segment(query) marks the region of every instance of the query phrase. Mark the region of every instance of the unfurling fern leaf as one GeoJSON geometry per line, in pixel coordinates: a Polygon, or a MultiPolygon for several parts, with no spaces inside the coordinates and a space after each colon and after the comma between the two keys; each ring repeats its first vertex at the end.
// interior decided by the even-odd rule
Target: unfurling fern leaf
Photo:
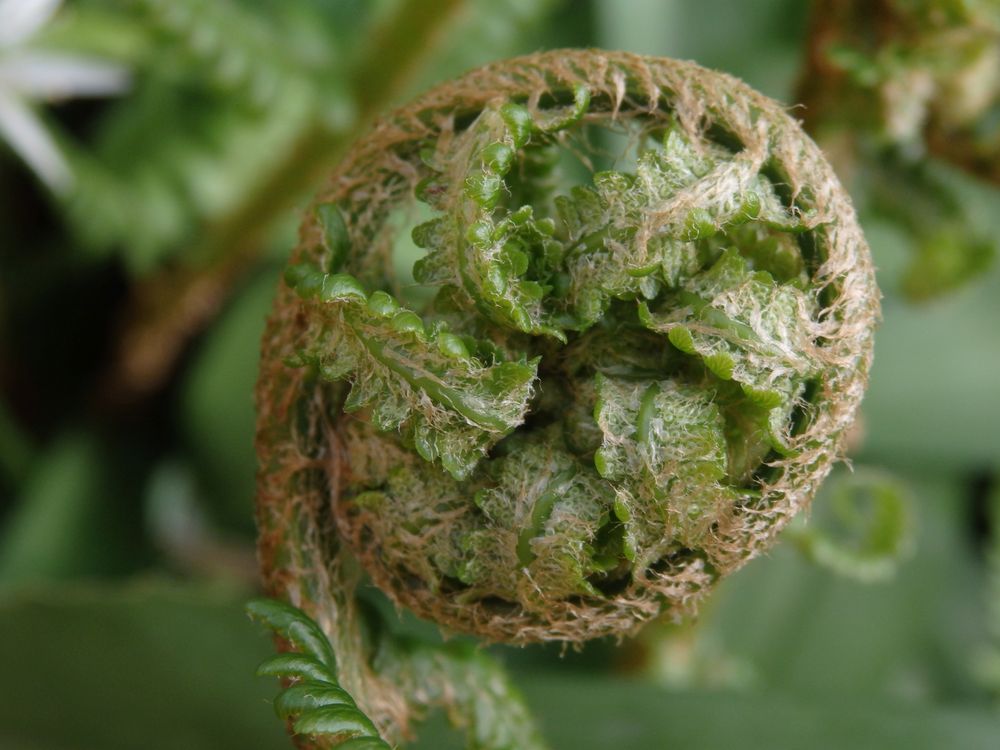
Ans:
{"type": "Polygon", "coordinates": [[[631,633],[655,617],[684,618],[717,582],[760,552],[810,499],[839,456],[866,384],[879,299],[870,258],[849,200],[817,148],[779,106],[731,78],[688,63],[625,54],[566,50],[498,63],[441,86],[383,120],[352,149],[308,214],[265,335],[258,398],[260,552],[269,591],[323,613],[338,659],[353,670],[341,676],[382,728],[406,722],[414,708],[435,704],[434,690],[411,690],[415,669],[378,668],[363,647],[353,591],[363,569],[391,599],[448,629],[508,642],[571,641],[631,633]],[[425,251],[407,278],[397,253],[408,241],[425,251]]]}

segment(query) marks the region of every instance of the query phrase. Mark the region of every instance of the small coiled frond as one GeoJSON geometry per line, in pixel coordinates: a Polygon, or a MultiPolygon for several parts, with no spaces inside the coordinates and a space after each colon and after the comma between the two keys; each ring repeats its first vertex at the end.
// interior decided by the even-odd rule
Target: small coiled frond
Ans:
{"type": "Polygon", "coordinates": [[[826,501],[819,516],[789,529],[790,537],[808,559],[842,576],[868,583],[883,582],[893,577],[901,563],[914,551],[914,513],[909,489],[896,477],[886,471],[867,468],[833,478],[824,492],[826,501]]]}

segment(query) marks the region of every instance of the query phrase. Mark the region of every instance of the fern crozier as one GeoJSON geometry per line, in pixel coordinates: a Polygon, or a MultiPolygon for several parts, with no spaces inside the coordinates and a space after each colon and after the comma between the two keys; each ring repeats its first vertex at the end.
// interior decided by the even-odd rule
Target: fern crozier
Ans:
{"type": "Polygon", "coordinates": [[[355,559],[391,599],[446,628],[512,643],[628,634],[655,617],[688,615],[711,586],[768,546],[782,527],[807,504],[839,455],[865,387],[879,300],[870,258],[851,204],[821,153],[780,106],[730,77],[689,63],[610,52],[563,50],[493,64],[441,86],[382,120],[351,150],[307,215],[265,335],[259,404],[261,558],[270,590],[325,616],[336,648],[350,648],[338,626],[338,581],[355,559]],[[409,234],[422,253],[408,279],[397,260],[409,234]]]}

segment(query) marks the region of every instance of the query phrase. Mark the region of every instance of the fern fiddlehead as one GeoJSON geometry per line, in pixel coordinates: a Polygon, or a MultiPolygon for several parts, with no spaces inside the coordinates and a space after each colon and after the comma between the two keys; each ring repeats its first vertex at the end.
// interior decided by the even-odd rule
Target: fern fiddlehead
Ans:
{"type": "MultiPolygon", "coordinates": [[[[837,457],[865,386],[878,298],[868,252],[849,201],[819,151],[779,106],[733,79],[686,63],[619,53],[559,51],[498,63],[438,88],[379,123],[353,150],[309,211],[267,329],[258,396],[261,473],[258,508],[264,576],[271,590],[316,615],[340,654],[362,649],[350,593],[361,567],[390,598],[451,630],[509,642],[572,641],[631,632],[654,617],[688,615],[714,583],[758,553],[811,497],[837,457]],[[409,275],[397,272],[407,233],[424,252],[409,275]]],[[[348,680],[375,713],[399,721],[407,688],[387,682],[363,659],[348,680]]]]}

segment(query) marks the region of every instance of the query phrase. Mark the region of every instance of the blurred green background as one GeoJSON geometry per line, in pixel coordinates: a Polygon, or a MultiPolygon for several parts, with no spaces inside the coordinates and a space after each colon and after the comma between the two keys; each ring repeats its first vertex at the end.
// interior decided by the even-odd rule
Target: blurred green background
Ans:
{"type": "MultiPolygon", "coordinates": [[[[497,58],[562,46],[594,46],[685,58],[734,74],[791,106],[806,99],[826,119],[806,121],[850,181],[875,256],[885,298],[872,381],[852,450],[855,478],[840,470],[820,495],[810,527],[795,526],[775,551],[725,582],[695,625],[652,627],[635,642],[594,644],[577,654],[546,648],[500,650],[555,748],[1000,748],[1000,266],[990,262],[1000,222],[994,145],[1000,125],[1000,11],[996,0],[881,0],[873,2],[762,0],[0,0],[0,689],[0,748],[277,748],[289,746],[268,704],[276,686],[252,677],[272,645],[242,614],[242,603],[255,593],[253,407],[259,334],[302,208],[333,164],[373,117],[435,83],[497,58]],[[961,126],[976,137],[975,159],[956,158],[925,134],[958,106],[944,82],[973,87],[982,101],[961,126]],[[864,102],[926,108],[915,129],[900,131],[889,109],[881,121],[864,102]],[[828,23],[857,24],[831,48],[816,46],[828,23]],[[836,518],[837,497],[857,500],[864,521],[836,518]],[[878,513],[890,507],[896,537],[879,540],[878,513]],[[902,13],[899,37],[884,24],[902,13]]],[[[420,748],[462,747],[439,716],[421,732],[420,748]]]]}

